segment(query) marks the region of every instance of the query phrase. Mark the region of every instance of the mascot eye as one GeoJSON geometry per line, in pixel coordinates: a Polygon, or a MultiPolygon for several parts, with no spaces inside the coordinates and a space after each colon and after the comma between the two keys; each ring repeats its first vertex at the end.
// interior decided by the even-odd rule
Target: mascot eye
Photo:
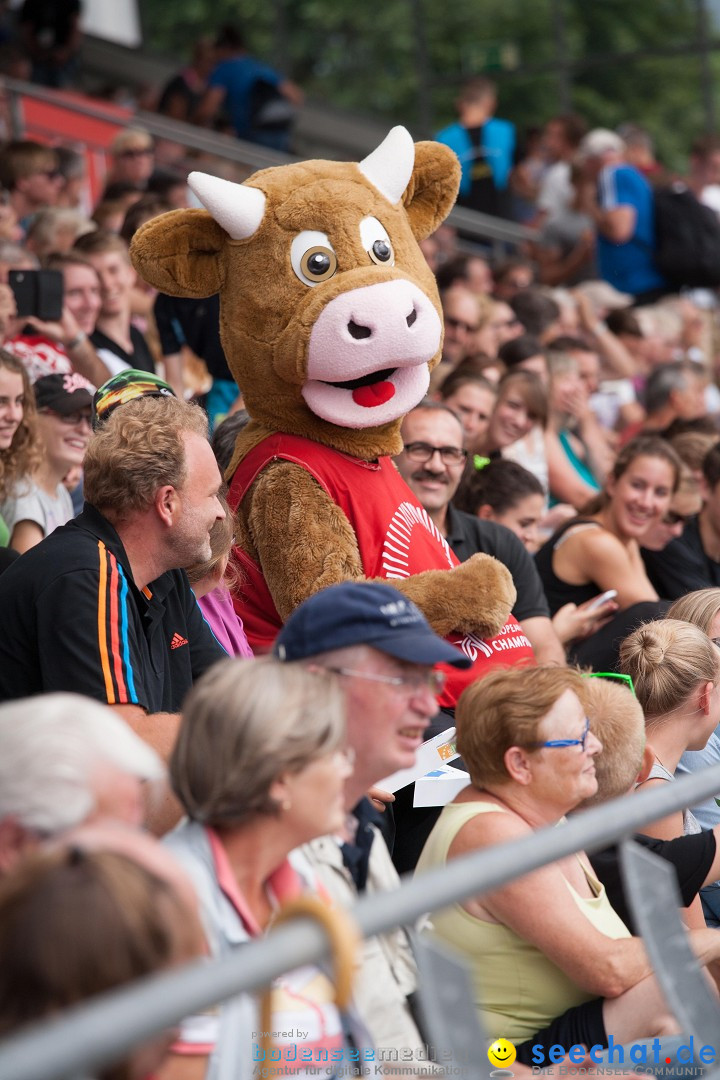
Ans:
{"type": "Polygon", "coordinates": [[[338,266],[337,257],[327,236],[319,231],[307,230],[294,237],[291,247],[291,262],[294,273],[306,285],[313,286],[329,279],[336,273],[338,266]]]}
{"type": "Polygon", "coordinates": [[[393,257],[393,249],[389,242],[384,240],[376,240],[373,245],[369,253],[371,258],[378,263],[386,263],[391,261],[393,257]]]}
{"type": "Polygon", "coordinates": [[[394,250],[387,232],[379,220],[373,217],[366,217],[360,223],[360,231],[361,241],[371,260],[378,265],[387,266],[394,266],[394,250]]]}
{"type": "Polygon", "coordinates": [[[337,268],[337,259],[335,254],[331,249],[322,247],[315,247],[306,252],[301,259],[300,266],[303,274],[314,281],[324,280],[332,276],[337,268]]]}

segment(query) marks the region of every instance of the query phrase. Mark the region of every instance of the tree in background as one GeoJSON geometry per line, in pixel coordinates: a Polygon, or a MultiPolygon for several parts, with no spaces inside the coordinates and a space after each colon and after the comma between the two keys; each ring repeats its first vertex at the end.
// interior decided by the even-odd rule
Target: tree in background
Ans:
{"type": "MultiPolygon", "coordinates": [[[[303,86],[309,97],[341,109],[409,125],[417,136],[425,135],[454,117],[453,99],[461,82],[470,75],[486,72],[498,79],[502,115],[515,122],[520,132],[569,107],[586,115],[591,126],[613,127],[627,120],[644,126],[655,138],[659,156],[672,168],[683,169],[690,140],[704,129],[700,58],[697,51],[677,56],[675,50],[698,45],[697,0],[482,0],[450,0],[444,4],[429,0],[234,0],[173,0],[143,0],[142,12],[146,41],[151,48],[178,56],[202,33],[212,34],[223,21],[240,20],[254,54],[266,58],[303,86]],[[569,94],[563,101],[560,54],[573,65],[567,77],[569,94]]],[[[720,52],[710,61],[713,74],[720,75],[720,52]]]]}

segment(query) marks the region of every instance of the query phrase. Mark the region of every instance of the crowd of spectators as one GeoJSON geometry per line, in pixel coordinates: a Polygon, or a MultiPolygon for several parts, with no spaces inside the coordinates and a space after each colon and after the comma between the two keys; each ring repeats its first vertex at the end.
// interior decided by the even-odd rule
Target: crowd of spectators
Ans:
{"type": "MultiPolygon", "coordinates": [[[[362,893],[396,888],[398,872],[440,865],[460,854],[517,838],[584,806],[720,762],[720,424],[718,296],[713,288],[678,290],[654,264],[653,187],[662,173],[640,128],[590,131],[577,115],[550,118],[532,161],[515,161],[513,125],[495,118],[495,87],[477,78],[462,90],[458,122],[439,134],[464,161],[460,201],[488,213],[522,213],[537,228],[536,241],[498,261],[445,226],[422,247],[439,286],[446,334],[428,397],[404,418],[396,470],[460,562],[487,553],[506,565],[515,583],[520,662],[471,685],[454,718],[469,784],[448,807],[416,814],[409,786],[392,796],[376,787],[397,770],[412,768],[422,739],[454,722],[437,710],[441,663],[468,665],[389,584],[347,582],[315,594],[289,617],[269,657],[253,657],[231,596],[243,593],[232,553],[236,526],[222,485],[237,433],[248,419],[219,341],[219,301],[158,296],[136,278],[127,244],[143,221],[188,202],[183,178],[156,170],[154,140],[141,128],[124,129],[110,148],[106,190],[95,207],[84,206],[82,170],[71,151],[23,139],[7,143],[0,156],[0,611],[0,1034],[97,993],[202,955],[221,955],[268,930],[280,905],[304,890],[341,909],[362,893]],[[621,676],[618,685],[582,677],[578,669],[621,676]],[[57,934],[64,946],[55,953],[36,944],[57,934]],[[27,279],[38,287],[25,309],[27,279]]],[[[523,1076],[535,1043],[604,1045],[673,1031],[622,892],[612,851],[590,861],[582,854],[452,908],[422,927],[465,953],[487,1033],[514,1039],[523,1076]]],[[[326,972],[310,967],[277,981],[271,998],[276,1032],[304,1030],[303,1048],[326,1055],[352,1043],[415,1049],[425,1045],[411,935],[401,929],[362,945],[353,1007],[339,1011],[326,972]]],[[[164,89],[159,108],[176,118],[209,122],[224,106],[238,135],[280,146],[301,91],[249,57],[230,26],[164,89]],[[247,107],[254,78],[272,90],[247,107]]],[[[649,826],[642,842],[674,863],[691,947],[715,980],[720,960],[717,846],[720,811],[714,803],[649,826]]],[[[142,1048],[108,1076],[252,1076],[256,1006],[244,996],[207,1015],[186,1018],[179,1035],[142,1048]]],[[[720,145],[708,137],[692,146],[686,189],[714,213],[719,207],[720,145]]],[[[282,1043],[277,1060],[291,1069],[293,1045],[282,1043]]]]}

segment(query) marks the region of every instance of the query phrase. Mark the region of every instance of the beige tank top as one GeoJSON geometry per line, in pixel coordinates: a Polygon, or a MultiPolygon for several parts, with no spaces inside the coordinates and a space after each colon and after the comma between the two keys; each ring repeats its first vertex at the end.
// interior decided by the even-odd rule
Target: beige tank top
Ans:
{"type": "MultiPolygon", "coordinates": [[[[568,1009],[591,999],[593,995],[581,989],[537,948],[505,926],[476,918],[457,904],[432,915],[433,935],[461,953],[470,967],[475,993],[475,1001],[488,1035],[492,1039],[503,1037],[517,1043],[529,1038],[568,1009]]],[[[417,874],[445,864],[450,846],[462,827],[476,815],[491,812],[510,812],[494,804],[479,802],[449,804],[444,808],[424,848],[417,867],[417,874]]],[[[600,932],[613,939],[632,936],[611,906],[603,886],[580,861],[582,869],[594,895],[589,898],[583,897],[566,881],[570,895],[591,924],[600,932]]],[[[534,901],[528,886],[528,905],[534,901]]]]}

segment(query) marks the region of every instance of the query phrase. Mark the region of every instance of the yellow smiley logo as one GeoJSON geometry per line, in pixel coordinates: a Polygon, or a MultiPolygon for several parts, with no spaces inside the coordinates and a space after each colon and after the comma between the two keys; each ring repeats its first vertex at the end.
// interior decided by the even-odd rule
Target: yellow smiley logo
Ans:
{"type": "Polygon", "coordinates": [[[488,1058],[491,1064],[500,1067],[508,1067],[512,1065],[516,1058],[516,1049],[513,1043],[503,1038],[494,1041],[488,1048],[488,1058]]]}

